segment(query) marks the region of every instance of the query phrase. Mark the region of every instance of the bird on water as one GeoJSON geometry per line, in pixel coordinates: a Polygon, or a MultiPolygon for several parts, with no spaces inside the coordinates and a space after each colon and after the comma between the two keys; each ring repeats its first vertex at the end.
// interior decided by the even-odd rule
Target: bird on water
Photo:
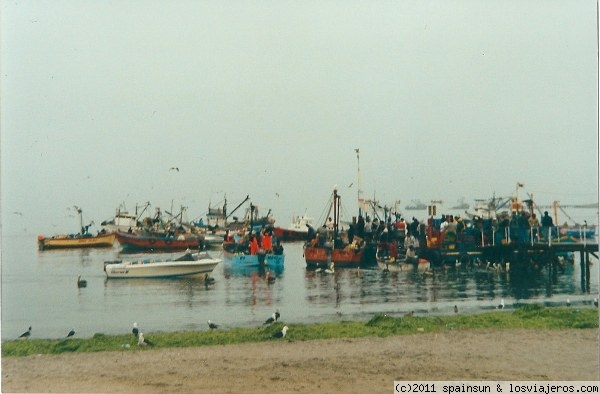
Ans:
{"type": "Polygon", "coordinates": [[[271,324],[276,321],[276,317],[277,317],[275,313],[274,313],[262,324],[265,325],[271,324]]]}
{"type": "Polygon", "coordinates": [[[72,330],[67,334],[67,338],[70,338],[74,336],[75,335],[75,331],[73,330],[72,330]]]}
{"type": "Polygon", "coordinates": [[[219,325],[214,323],[215,322],[211,322],[211,320],[208,320],[208,325],[210,329],[216,329],[220,326],[219,325]]]}
{"type": "Polygon", "coordinates": [[[25,332],[18,337],[21,338],[26,339],[29,338],[31,335],[32,327],[30,326],[29,325],[28,331],[25,332]]]}
{"type": "Polygon", "coordinates": [[[88,287],[87,286],[87,281],[82,279],[80,274],[77,279],[77,284],[78,288],[88,287]]]}

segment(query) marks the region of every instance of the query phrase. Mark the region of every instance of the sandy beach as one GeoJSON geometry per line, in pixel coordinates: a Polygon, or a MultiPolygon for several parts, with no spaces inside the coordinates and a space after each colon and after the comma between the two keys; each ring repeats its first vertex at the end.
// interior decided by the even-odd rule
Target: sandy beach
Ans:
{"type": "Polygon", "coordinates": [[[599,333],[597,329],[579,330],[474,330],[377,338],[294,341],[292,332],[287,339],[265,343],[168,349],[133,349],[114,352],[8,357],[2,358],[2,392],[121,392],[160,393],[165,392],[248,393],[281,392],[374,392],[383,393],[392,392],[394,380],[600,380],[599,333]]]}

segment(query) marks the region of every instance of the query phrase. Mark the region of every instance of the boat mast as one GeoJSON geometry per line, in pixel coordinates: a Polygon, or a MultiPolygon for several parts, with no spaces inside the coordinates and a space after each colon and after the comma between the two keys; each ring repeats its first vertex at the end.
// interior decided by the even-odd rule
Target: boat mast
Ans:
{"type": "Polygon", "coordinates": [[[337,238],[339,229],[339,225],[340,205],[340,197],[337,193],[337,188],[334,189],[333,202],[333,229],[334,233],[333,234],[333,239],[335,245],[335,239],[337,238]]]}
{"type": "Polygon", "coordinates": [[[359,148],[355,148],[356,155],[357,159],[357,192],[358,212],[359,216],[363,215],[362,214],[361,203],[361,194],[362,192],[361,187],[360,166],[359,148]]]}

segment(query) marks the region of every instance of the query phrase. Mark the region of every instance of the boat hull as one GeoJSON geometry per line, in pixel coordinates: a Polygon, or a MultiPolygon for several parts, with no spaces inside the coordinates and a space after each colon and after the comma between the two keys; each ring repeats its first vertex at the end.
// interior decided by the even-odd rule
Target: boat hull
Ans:
{"type": "Polygon", "coordinates": [[[270,254],[257,254],[253,255],[238,253],[233,254],[224,250],[223,254],[227,263],[233,266],[258,267],[262,266],[266,266],[270,268],[283,267],[285,259],[285,254],[280,255],[270,254]]]}
{"type": "Polygon", "coordinates": [[[40,250],[57,249],[84,248],[104,248],[113,247],[116,237],[114,233],[109,233],[96,236],[86,237],[77,237],[59,236],[47,238],[42,236],[38,236],[38,246],[40,250]]]}
{"type": "Polygon", "coordinates": [[[304,251],[304,255],[307,266],[311,268],[328,267],[331,262],[334,262],[336,268],[341,268],[345,267],[352,268],[362,265],[364,249],[359,250],[351,249],[335,249],[324,247],[305,247],[304,251]]]}
{"type": "Polygon", "coordinates": [[[117,233],[116,237],[124,252],[137,251],[182,251],[188,249],[198,249],[202,240],[200,237],[190,237],[183,239],[139,235],[122,233],[117,233]]]}
{"type": "Polygon", "coordinates": [[[108,278],[122,279],[135,278],[175,278],[201,276],[211,273],[221,260],[212,258],[204,258],[194,261],[161,261],[155,262],[146,260],[116,263],[105,262],[104,269],[108,278]]]}
{"type": "Polygon", "coordinates": [[[275,227],[273,230],[273,235],[278,239],[282,241],[303,241],[307,239],[308,231],[299,231],[291,229],[288,229],[280,227],[275,227]]]}

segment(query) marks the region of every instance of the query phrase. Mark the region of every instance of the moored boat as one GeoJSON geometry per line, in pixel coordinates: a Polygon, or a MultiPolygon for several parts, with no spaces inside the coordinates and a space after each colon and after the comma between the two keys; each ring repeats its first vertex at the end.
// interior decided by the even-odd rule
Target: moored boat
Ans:
{"type": "Polygon", "coordinates": [[[308,268],[318,268],[329,267],[332,262],[339,268],[356,267],[374,262],[375,249],[362,240],[355,236],[352,242],[348,242],[348,235],[340,233],[339,226],[341,208],[340,204],[341,198],[336,189],[334,189],[330,206],[330,215],[328,215],[327,223],[318,229],[315,238],[307,242],[304,247],[304,256],[306,264],[308,268]]]}
{"type": "Polygon", "coordinates": [[[290,226],[288,228],[276,226],[273,231],[274,236],[283,241],[303,241],[307,239],[308,231],[308,226],[313,226],[314,219],[305,215],[301,215],[299,216],[293,216],[290,226]]]}
{"type": "Polygon", "coordinates": [[[283,267],[285,259],[285,254],[281,254],[265,253],[264,251],[253,255],[242,253],[235,253],[233,254],[225,252],[223,254],[225,262],[232,265],[237,266],[255,267],[266,266],[270,268],[283,267]]]}
{"type": "Polygon", "coordinates": [[[115,240],[115,234],[103,230],[96,235],[93,235],[87,231],[94,224],[93,220],[89,225],[83,225],[83,218],[82,209],[76,206],[73,206],[79,215],[80,227],[81,231],[77,234],[61,235],[57,235],[49,237],[42,235],[38,235],[37,240],[39,250],[56,249],[85,248],[95,248],[112,247],[115,240]]]}
{"type": "Polygon", "coordinates": [[[108,278],[173,278],[198,276],[210,274],[222,259],[212,257],[206,252],[195,253],[187,252],[184,255],[176,259],[156,260],[146,259],[134,261],[108,261],[104,263],[104,270],[108,278]]]}
{"type": "Polygon", "coordinates": [[[124,252],[141,251],[174,251],[199,248],[203,239],[202,235],[190,234],[180,234],[176,236],[152,234],[144,235],[145,234],[122,233],[116,233],[116,239],[120,244],[124,252]]]}
{"type": "Polygon", "coordinates": [[[116,238],[114,233],[107,233],[103,234],[99,234],[95,236],[82,234],[68,235],[59,235],[50,237],[46,237],[42,235],[38,235],[38,246],[39,250],[58,249],[83,248],[105,248],[112,247],[116,238]]]}

